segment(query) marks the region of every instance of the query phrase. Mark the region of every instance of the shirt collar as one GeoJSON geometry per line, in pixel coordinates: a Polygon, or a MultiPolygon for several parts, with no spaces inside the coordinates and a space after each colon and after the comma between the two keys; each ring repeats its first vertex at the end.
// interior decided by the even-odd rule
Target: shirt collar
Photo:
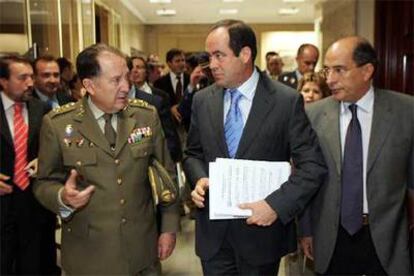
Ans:
{"type": "MultiPolygon", "coordinates": [[[[374,91],[373,86],[370,86],[369,90],[365,93],[366,94],[355,103],[361,111],[363,111],[367,113],[371,113],[373,111],[374,95],[374,91]]],[[[348,107],[353,103],[347,102],[341,102],[341,115],[349,109],[348,107]]]]}
{"type": "Polygon", "coordinates": [[[244,97],[250,101],[252,101],[255,94],[255,93],[259,79],[259,74],[256,68],[254,68],[254,70],[252,74],[247,81],[246,81],[240,86],[237,89],[244,97]]]}
{"type": "Polygon", "coordinates": [[[101,110],[92,102],[91,97],[88,97],[88,104],[91,111],[93,115],[96,120],[102,117],[102,116],[106,113],[101,110]]]}
{"type": "Polygon", "coordinates": [[[299,80],[304,76],[298,71],[300,70],[296,69],[295,72],[297,79],[298,80],[299,80]]]}
{"type": "Polygon", "coordinates": [[[35,89],[35,94],[36,92],[39,97],[39,99],[43,101],[43,102],[47,102],[51,100],[57,102],[57,99],[56,94],[54,95],[50,98],[41,92],[37,89],[35,89]]]}
{"type": "Polygon", "coordinates": [[[12,108],[15,103],[15,101],[14,101],[7,96],[4,92],[3,90],[0,94],[1,94],[1,98],[3,103],[3,106],[5,111],[9,109],[10,108],[12,108]]]}
{"type": "Polygon", "coordinates": [[[150,94],[151,94],[151,89],[147,82],[143,82],[145,83],[140,87],[138,88],[141,90],[150,94]]]}
{"type": "MultiPolygon", "coordinates": [[[[178,75],[176,74],[172,71],[170,71],[170,75],[171,79],[175,81],[176,80],[178,75]]],[[[180,78],[182,75],[184,74],[180,74],[180,78]]]]}

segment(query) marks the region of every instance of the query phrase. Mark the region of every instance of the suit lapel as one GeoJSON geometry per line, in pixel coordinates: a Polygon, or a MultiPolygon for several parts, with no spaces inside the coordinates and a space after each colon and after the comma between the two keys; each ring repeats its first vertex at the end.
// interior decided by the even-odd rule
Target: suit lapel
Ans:
{"type": "Polygon", "coordinates": [[[341,148],[339,122],[340,118],[339,117],[340,108],[340,103],[330,98],[330,105],[327,106],[327,109],[324,114],[325,124],[322,130],[326,139],[328,145],[329,151],[335,163],[335,166],[339,176],[341,172],[341,148]]]}
{"type": "Polygon", "coordinates": [[[43,112],[42,105],[34,104],[34,102],[30,101],[28,103],[27,101],[28,115],[29,128],[28,137],[28,145],[32,145],[31,144],[34,138],[35,134],[38,134],[37,129],[41,124],[41,121],[43,117],[43,112]]]}
{"type": "Polygon", "coordinates": [[[249,146],[253,144],[254,139],[257,137],[263,121],[265,121],[267,114],[274,106],[272,96],[271,98],[271,94],[276,92],[270,88],[271,86],[266,85],[263,75],[260,75],[259,81],[256,90],[251,109],[244,128],[237,152],[235,157],[240,157],[245,153],[249,146]]]}
{"type": "Polygon", "coordinates": [[[87,97],[84,97],[78,108],[78,112],[74,115],[74,121],[76,122],[78,131],[91,142],[93,143],[107,153],[112,156],[113,154],[110,148],[109,144],[104,135],[92,113],[88,105],[87,101],[87,97]]]}
{"type": "Polygon", "coordinates": [[[129,112],[130,108],[125,109],[119,113],[118,120],[118,128],[116,144],[115,152],[115,156],[117,156],[127,142],[129,136],[136,124],[136,119],[130,117],[134,114],[129,112]]]}
{"type": "Polygon", "coordinates": [[[0,125],[0,134],[7,143],[12,147],[14,147],[14,146],[11,134],[7,120],[4,108],[1,97],[0,98],[0,118],[1,116],[0,125]]]}
{"type": "Polygon", "coordinates": [[[392,116],[391,107],[387,101],[383,97],[382,93],[375,90],[373,114],[371,130],[369,146],[368,154],[367,169],[367,174],[368,174],[374,163],[379,153],[383,147],[383,145],[390,132],[390,128],[392,127],[392,116]]]}
{"type": "Polygon", "coordinates": [[[211,123],[213,127],[213,130],[215,133],[214,137],[217,139],[217,143],[222,151],[227,158],[228,156],[228,151],[227,146],[225,142],[224,132],[223,119],[223,106],[224,108],[223,102],[223,98],[224,92],[223,88],[219,88],[218,86],[214,86],[209,97],[210,100],[208,105],[211,123]]]}

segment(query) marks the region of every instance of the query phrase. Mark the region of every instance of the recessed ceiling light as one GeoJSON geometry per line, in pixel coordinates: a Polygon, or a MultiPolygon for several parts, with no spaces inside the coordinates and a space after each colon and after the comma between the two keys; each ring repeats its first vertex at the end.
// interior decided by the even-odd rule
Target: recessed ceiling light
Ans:
{"type": "Polygon", "coordinates": [[[281,8],[278,13],[281,15],[294,15],[298,13],[299,11],[299,9],[297,8],[281,8]]]}
{"type": "Polygon", "coordinates": [[[159,9],[161,10],[157,10],[156,13],[157,15],[162,16],[172,16],[176,15],[176,10],[172,9],[159,9]]]}
{"type": "Polygon", "coordinates": [[[219,12],[220,14],[225,15],[233,15],[238,13],[238,10],[236,9],[220,9],[219,12]]]}
{"type": "Polygon", "coordinates": [[[283,2],[288,3],[301,3],[306,1],[304,0],[283,0],[283,2]]]}
{"type": "Polygon", "coordinates": [[[164,4],[171,3],[171,0],[149,0],[150,3],[163,3],[164,4]]]}
{"type": "Polygon", "coordinates": [[[236,3],[234,2],[238,3],[243,2],[243,0],[223,0],[224,3],[236,3]]]}

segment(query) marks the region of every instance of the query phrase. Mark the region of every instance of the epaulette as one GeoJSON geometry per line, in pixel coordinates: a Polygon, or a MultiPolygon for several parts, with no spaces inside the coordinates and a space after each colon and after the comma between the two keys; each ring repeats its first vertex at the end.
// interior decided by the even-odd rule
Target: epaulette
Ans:
{"type": "Polygon", "coordinates": [[[129,106],[134,107],[139,107],[148,109],[153,110],[156,108],[154,107],[147,102],[143,100],[139,99],[129,99],[129,106]]]}
{"type": "Polygon", "coordinates": [[[58,115],[67,113],[68,112],[75,109],[76,108],[76,104],[73,102],[66,104],[62,106],[57,107],[53,109],[52,110],[50,113],[51,118],[52,118],[58,115]]]}

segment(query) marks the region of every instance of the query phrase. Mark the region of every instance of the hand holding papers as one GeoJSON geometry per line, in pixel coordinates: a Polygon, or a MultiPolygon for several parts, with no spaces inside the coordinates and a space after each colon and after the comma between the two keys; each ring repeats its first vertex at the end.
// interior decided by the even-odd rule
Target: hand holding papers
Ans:
{"type": "Polygon", "coordinates": [[[286,162],[253,161],[249,160],[217,159],[216,162],[211,162],[209,166],[210,212],[210,219],[230,219],[245,218],[252,215],[251,209],[240,209],[239,205],[243,203],[250,203],[262,200],[268,195],[278,189],[288,178],[290,174],[290,164],[286,162]]]}

